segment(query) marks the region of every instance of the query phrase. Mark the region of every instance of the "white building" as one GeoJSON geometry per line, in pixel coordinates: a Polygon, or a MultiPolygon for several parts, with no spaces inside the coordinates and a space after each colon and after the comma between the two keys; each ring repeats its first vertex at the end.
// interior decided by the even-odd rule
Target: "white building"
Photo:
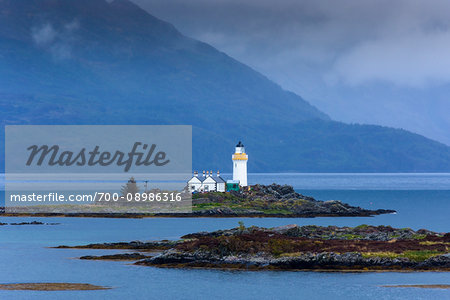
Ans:
{"type": "Polygon", "coordinates": [[[229,180],[226,182],[220,175],[219,170],[216,177],[213,172],[203,171],[202,177],[198,175],[198,172],[194,172],[193,177],[186,183],[190,192],[226,192],[227,190],[239,190],[239,186],[244,187],[248,186],[247,179],[247,166],[248,156],[245,152],[245,148],[240,140],[235,149],[235,153],[232,155],[233,167],[233,180],[229,180]]]}
{"type": "Polygon", "coordinates": [[[239,181],[239,185],[243,187],[247,187],[247,166],[248,156],[245,152],[245,150],[244,146],[240,140],[239,143],[236,145],[235,152],[232,156],[233,166],[233,180],[239,181]]]}
{"type": "Polygon", "coordinates": [[[216,176],[214,176],[212,171],[208,172],[203,171],[203,175],[199,177],[197,172],[195,172],[192,178],[188,182],[188,187],[190,192],[226,192],[226,183],[224,179],[220,177],[220,172],[218,171],[216,176]]]}

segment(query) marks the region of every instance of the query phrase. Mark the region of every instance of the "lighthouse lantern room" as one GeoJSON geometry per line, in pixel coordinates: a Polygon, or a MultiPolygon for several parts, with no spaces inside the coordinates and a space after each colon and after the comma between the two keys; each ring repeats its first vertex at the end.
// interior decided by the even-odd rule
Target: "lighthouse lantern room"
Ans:
{"type": "Polygon", "coordinates": [[[232,156],[233,166],[233,180],[239,181],[239,185],[243,187],[247,187],[247,166],[248,156],[245,152],[245,150],[244,146],[240,140],[239,143],[236,145],[235,152],[232,156]]]}

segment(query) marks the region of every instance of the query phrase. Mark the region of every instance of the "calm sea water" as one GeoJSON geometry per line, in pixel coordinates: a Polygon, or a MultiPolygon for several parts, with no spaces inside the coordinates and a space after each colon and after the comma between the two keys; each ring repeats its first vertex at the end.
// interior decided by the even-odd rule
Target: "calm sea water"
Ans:
{"type": "Polygon", "coordinates": [[[245,299],[356,299],[367,298],[392,299],[450,299],[450,290],[417,289],[411,288],[385,288],[380,285],[397,284],[450,284],[450,273],[442,272],[402,273],[398,272],[366,273],[294,272],[287,271],[261,272],[168,269],[134,266],[126,262],[82,261],[73,258],[89,254],[98,255],[118,252],[111,250],[95,250],[51,249],[46,247],[64,244],[73,245],[96,242],[108,242],[142,240],[177,239],[182,235],[191,232],[235,227],[242,219],[245,224],[270,227],[288,224],[307,224],[351,226],[363,224],[380,224],[398,227],[425,228],[437,231],[450,231],[450,174],[252,174],[249,178],[250,183],[268,184],[274,182],[293,185],[297,191],[323,200],[336,199],[366,208],[388,208],[397,210],[398,214],[359,218],[316,218],[312,219],[242,218],[225,219],[205,218],[197,219],[163,218],[147,219],[26,218],[0,218],[0,222],[37,221],[62,223],[56,226],[0,226],[0,283],[45,282],[76,282],[110,286],[115,288],[104,291],[48,292],[28,291],[0,291],[0,299],[123,299],[127,298],[174,299],[230,298],[245,299]]]}

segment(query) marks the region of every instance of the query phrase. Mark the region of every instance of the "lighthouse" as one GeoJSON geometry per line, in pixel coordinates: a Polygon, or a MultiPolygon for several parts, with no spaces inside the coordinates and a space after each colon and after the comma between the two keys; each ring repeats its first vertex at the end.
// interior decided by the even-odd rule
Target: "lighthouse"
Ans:
{"type": "Polygon", "coordinates": [[[239,185],[243,187],[247,187],[247,166],[248,156],[245,152],[245,150],[244,146],[240,140],[239,143],[236,145],[235,152],[232,156],[233,166],[233,180],[239,181],[239,185]]]}

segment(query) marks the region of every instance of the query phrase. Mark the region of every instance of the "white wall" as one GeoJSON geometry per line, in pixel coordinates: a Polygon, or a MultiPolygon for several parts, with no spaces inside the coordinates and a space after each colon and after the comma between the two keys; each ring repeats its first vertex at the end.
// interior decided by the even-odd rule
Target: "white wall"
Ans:
{"type": "Polygon", "coordinates": [[[239,180],[240,184],[240,186],[247,186],[247,160],[233,160],[233,180],[239,180]]]}
{"type": "Polygon", "coordinates": [[[191,192],[196,191],[200,191],[199,190],[202,184],[197,182],[192,182],[194,183],[188,183],[190,193],[191,192]],[[194,189],[192,189],[192,186],[194,186],[194,189]]]}
{"type": "Polygon", "coordinates": [[[217,191],[220,192],[224,192],[226,191],[226,187],[225,183],[217,183],[217,191]]]}

